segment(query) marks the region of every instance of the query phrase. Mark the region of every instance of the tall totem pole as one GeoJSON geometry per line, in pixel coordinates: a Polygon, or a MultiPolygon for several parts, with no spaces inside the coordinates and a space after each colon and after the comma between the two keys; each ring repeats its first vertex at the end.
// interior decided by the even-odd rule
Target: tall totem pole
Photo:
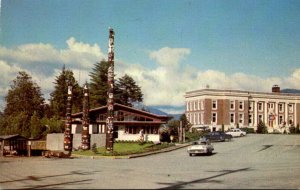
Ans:
{"type": "Polygon", "coordinates": [[[109,65],[108,70],[108,89],[107,110],[108,108],[106,123],[107,127],[106,140],[106,151],[111,152],[113,151],[113,144],[114,140],[113,135],[113,130],[114,124],[113,126],[114,114],[114,32],[112,28],[109,28],[109,35],[108,54],[108,61],[109,65]]]}
{"type": "Polygon", "coordinates": [[[83,103],[83,111],[82,126],[83,124],[82,133],[82,138],[81,142],[82,142],[81,148],[84,150],[89,150],[90,148],[90,143],[89,126],[89,94],[88,90],[87,83],[84,85],[83,92],[84,96],[83,103]]]}
{"type": "Polygon", "coordinates": [[[66,117],[65,127],[64,136],[64,150],[67,151],[71,152],[72,148],[72,142],[71,125],[71,119],[72,101],[72,88],[71,84],[68,84],[67,100],[66,117]]]}

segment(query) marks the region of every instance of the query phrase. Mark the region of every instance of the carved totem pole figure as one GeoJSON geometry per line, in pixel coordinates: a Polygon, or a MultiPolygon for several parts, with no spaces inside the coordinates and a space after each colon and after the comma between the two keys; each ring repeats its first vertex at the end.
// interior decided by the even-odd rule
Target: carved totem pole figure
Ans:
{"type": "Polygon", "coordinates": [[[83,110],[82,127],[82,143],[81,148],[84,150],[89,150],[90,148],[90,143],[89,126],[89,93],[87,85],[87,82],[84,86],[83,91],[84,95],[83,104],[83,110]]]}
{"type": "Polygon", "coordinates": [[[108,152],[112,152],[113,150],[113,144],[114,140],[113,135],[113,131],[114,107],[114,32],[112,28],[110,28],[109,31],[109,35],[108,54],[108,61],[109,65],[108,72],[108,90],[107,109],[108,109],[106,123],[107,128],[106,143],[106,149],[108,152]]]}
{"type": "Polygon", "coordinates": [[[72,151],[72,142],[71,125],[72,121],[71,117],[72,103],[72,87],[69,83],[68,86],[67,102],[66,115],[65,129],[64,134],[64,150],[67,151],[72,151]]]}

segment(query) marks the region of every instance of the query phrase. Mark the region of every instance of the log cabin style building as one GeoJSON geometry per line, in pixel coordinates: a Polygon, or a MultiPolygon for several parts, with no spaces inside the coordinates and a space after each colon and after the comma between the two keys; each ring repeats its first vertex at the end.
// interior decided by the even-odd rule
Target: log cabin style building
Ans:
{"type": "MultiPolygon", "coordinates": [[[[159,128],[162,124],[166,124],[170,117],[166,115],[159,115],[127,106],[115,103],[114,106],[114,140],[126,140],[135,141],[139,140],[140,136],[140,131],[143,130],[144,132],[144,140],[147,141],[159,142],[160,140],[159,128]]],[[[89,128],[89,134],[105,134],[107,131],[106,121],[107,117],[107,106],[103,106],[89,110],[89,117],[90,121],[89,128]]],[[[72,114],[72,119],[71,134],[80,134],[82,130],[82,122],[83,112],[81,112],[72,114]]]]}

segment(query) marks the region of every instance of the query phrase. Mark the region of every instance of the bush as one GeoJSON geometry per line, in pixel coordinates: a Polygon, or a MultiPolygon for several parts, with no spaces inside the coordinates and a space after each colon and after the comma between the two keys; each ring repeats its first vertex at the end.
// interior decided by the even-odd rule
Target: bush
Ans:
{"type": "Polygon", "coordinates": [[[91,148],[92,148],[92,152],[95,154],[99,153],[98,152],[96,145],[96,143],[94,143],[91,148]]]}
{"type": "Polygon", "coordinates": [[[296,127],[295,133],[298,134],[300,133],[299,124],[299,122],[296,127]]]}
{"type": "Polygon", "coordinates": [[[199,140],[200,137],[203,136],[209,132],[199,131],[194,131],[192,132],[186,132],[185,137],[186,141],[189,142],[197,140],[199,140]]]}
{"type": "Polygon", "coordinates": [[[255,132],[254,128],[250,128],[247,127],[243,128],[239,128],[244,131],[248,134],[252,133],[256,133],[255,132]]]}
{"type": "Polygon", "coordinates": [[[296,128],[294,126],[290,126],[292,127],[289,127],[289,130],[291,134],[295,134],[296,132],[296,128]]]}
{"type": "Polygon", "coordinates": [[[265,134],[268,133],[266,125],[261,121],[260,121],[257,127],[257,133],[265,134]]]}

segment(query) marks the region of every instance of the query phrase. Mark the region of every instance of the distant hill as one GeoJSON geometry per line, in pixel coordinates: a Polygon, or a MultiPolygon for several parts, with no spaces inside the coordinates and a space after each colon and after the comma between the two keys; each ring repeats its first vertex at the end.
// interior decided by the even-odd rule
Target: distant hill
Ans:
{"type": "Polygon", "coordinates": [[[300,90],[296,89],[284,89],[279,92],[286,93],[298,93],[296,94],[300,93],[300,90]]]}
{"type": "Polygon", "coordinates": [[[148,112],[158,115],[168,115],[167,113],[160,110],[154,107],[148,106],[146,106],[141,103],[136,103],[135,105],[134,103],[134,108],[148,112]]]}

